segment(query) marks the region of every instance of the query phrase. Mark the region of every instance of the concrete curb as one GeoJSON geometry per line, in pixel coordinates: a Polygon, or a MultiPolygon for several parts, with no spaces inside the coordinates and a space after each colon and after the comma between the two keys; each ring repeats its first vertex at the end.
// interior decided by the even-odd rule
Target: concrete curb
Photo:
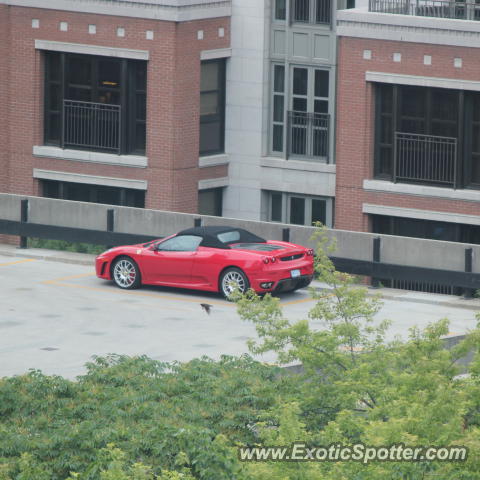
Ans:
{"type": "Polygon", "coordinates": [[[89,266],[94,266],[95,260],[95,255],[72,252],[57,251],[42,249],[21,249],[12,245],[0,245],[0,255],[13,257],[17,257],[37,259],[71,264],[75,264],[89,266]]]}

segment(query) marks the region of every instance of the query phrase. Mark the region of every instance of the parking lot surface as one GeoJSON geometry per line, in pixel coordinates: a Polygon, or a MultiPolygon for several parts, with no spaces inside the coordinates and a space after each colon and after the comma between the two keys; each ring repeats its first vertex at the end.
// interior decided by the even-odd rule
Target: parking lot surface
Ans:
{"type": "MultiPolygon", "coordinates": [[[[146,355],[161,361],[185,361],[204,355],[218,359],[222,354],[239,355],[248,351],[246,344],[247,339],[256,337],[254,326],[241,320],[237,315],[235,305],[224,300],[218,295],[201,292],[155,287],[146,287],[132,291],[122,291],[109,282],[97,279],[92,265],[71,264],[21,256],[0,256],[0,377],[24,373],[32,368],[39,369],[48,374],[58,374],[71,379],[85,372],[84,364],[94,356],[112,353],[132,355],[146,355]],[[212,305],[208,315],[201,303],[212,305]]],[[[393,321],[389,336],[407,336],[409,327],[415,325],[424,326],[430,322],[446,317],[451,319],[451,334],[460,334],[475,326],[475,309],[478,301],[453,302],[449,296],[414,294],[407,297],[399,295],[386,299],[377,320],[387,318],[393,321]]],[[[306,290],[280,296],[286,318],[293,320],[305,318],[313,304],[306,290]]],[[[258,359],[272,362],[276,359],[272,354],[258,359]]]]}

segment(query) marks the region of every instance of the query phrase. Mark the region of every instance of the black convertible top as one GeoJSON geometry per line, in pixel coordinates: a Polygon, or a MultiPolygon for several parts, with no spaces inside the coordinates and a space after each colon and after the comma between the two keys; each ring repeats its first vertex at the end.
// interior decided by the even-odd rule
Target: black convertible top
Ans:
{"type": "Polygon", "coordinates": [[[203,239],[200,244],[201,246],[224,249],[230,249],[230,244],[243,243],[266,243],[266,240],[251,233],[246,230],[240,228],[225,226],[206,226],[202,227],[194,227],[179,232],[176,236],[189,235],[201,236],[203,239]]]}

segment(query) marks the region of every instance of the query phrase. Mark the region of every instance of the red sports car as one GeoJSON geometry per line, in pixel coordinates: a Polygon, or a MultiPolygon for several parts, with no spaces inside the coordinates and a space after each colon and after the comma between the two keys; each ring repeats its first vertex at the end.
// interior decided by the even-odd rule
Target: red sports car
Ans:
{"type": "Polygon", "coordinates": [[[260,293],[290,291],[305,287],[312,281],[314,270],[313,262],[314,250],[283,241],[267,241],[243,229],[231,227],[207,226],[187,229],[166,238],[143,244],[115,247],[96,257],[96,275],[100,278],[114,281],[119,288],[126,289],[138,288],[141,284],[167,286],[221,292],[227,298],[235,288],[243,292],[250,288],[260,293]]]}

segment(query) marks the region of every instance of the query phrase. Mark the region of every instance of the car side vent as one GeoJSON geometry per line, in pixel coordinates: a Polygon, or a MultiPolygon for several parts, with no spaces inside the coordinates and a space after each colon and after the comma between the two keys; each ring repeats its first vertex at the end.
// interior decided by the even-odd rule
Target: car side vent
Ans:
{"type": "Polygon", "coordinates": [[[302,254],[297,254],[293,255],[282,257],[279,259],[282,261],[290,261],[298,259],[302,257],[304,255],[302,254]]]}

